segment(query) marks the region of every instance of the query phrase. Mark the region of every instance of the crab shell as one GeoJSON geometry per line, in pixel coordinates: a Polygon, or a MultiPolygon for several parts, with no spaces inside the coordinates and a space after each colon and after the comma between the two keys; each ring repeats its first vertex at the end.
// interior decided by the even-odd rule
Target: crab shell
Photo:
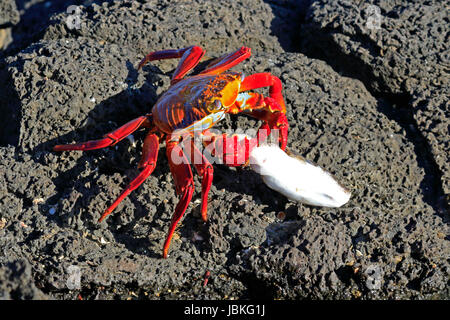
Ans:
{"type": "Polygon", "coordinates": [[[201,130],[209,128],[216,122],[223,118],[225,112],[233,112],[234,103],[238,97],[240,84],[243,79],[242,73],[228,72],[217,75],[196,75],[176,83],[166,92],[159,98],[152,111],[154,123],[162,132],[170,133],[176,130],[182,130],[189,131],[190,127],[195,125],[201,130]],[[204,121],[205,128],[201,127],[204,121]]]}
{"type": "Polygon", "coordinates": [[[318,166],[300,156],[289,154],[280,149],[277,145],[262,145],[253,149],[249,159],[251,168],[262,176],[262,178],[268,187],[284,195],[291,200],[296,201],[315,206],[334,207],[340,207],[350,200],[351,192],[339,184],[333,176],[318,166]]]}

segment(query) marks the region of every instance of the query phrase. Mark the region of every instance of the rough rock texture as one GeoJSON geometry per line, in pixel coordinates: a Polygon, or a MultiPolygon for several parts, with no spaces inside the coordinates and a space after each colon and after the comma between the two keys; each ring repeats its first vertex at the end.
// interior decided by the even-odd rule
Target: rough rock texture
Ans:
{"type": "Polygon", "coordinates": [[[5,0],[0,3],[0,52],[4,48],[6,48],[8,44],[12,41],[11,36],[11,27],[16,24],[17,24],[20,19],[19,13],[17,9],[16,4],[14,0],[5,0]]]}
{"type": "MultiPolygon", "coordinates": [[[[402,298],[399,288],[412,287],[426,278],[436,273],[444,289],[447,279],[445,275],[449,251],[448,240],[443,239],[448,232],[448,227],[429,205],[425,203],[421,183],[424,178],[424,170],[419,166],[414,147],[399,124],[387,118],[384,111],[389,106],[371,96],[359,81],[340,76],[324,64],[297,54],[290,54],[271,59],[275,66],[267,68],[280,75],[285,85],[285,97],[291,109],[288,113],[290,122],[298,124],[297,128],[291,128],[289,146],[337,175],[353,192],[352,201],[340,209],[320,209],[289,204],[282,208],[292,220],[272,223],[267,229],[266,245],[238,253],[236,265],[238,272],[247,272],[270,289],[270,297],[334,297],[345,298],[356,297],[362,293],[371,298],[391,297],[402,298]],[[376,268],[382,282],[379,290],[370,290],[366,273],[376,268]],[[421,232],[429,227],[432,235],[421,232]],[[436,263],[441,264],[442,268],[434,271],[436,263]]],[[[423,294],[433,294],[421,289],[419,284],[417,288],[423,294]]],[[[255,58],[257,67],[260,58],[255,58]]]]}
{"type": "Polygon", "coordinates": [[[8,263],[0,267],[0,278],[2,285],[0,288],[0,300],[19,299],[28,299],[44,300],[48,298],[41,290],[37,289],[33,282],[34,282],[30,263],[23,259],[8,263]]]}
{"type": "Polygon", "coordinates": [[[449,31],[450,2],[438,0],[432,1],[415,1],[377,0],[358,2],[344,0],[336,1],[321,0],[313,3],[307,11],[305,21],[301,29],[301,41],[302,51],[330,62],[335,68],[363,81],[375,95],[388,96],[397,101],[397,107],[404,109],[404,113],[411,113],[420,135],[424,137],[433,156],[433,165],[437,166],[441,180],[441,187],[448,198],[450,194],[450,143],[448,138],[450,106],[448,101],[450,76],[449,71],[449,31]]]}
{"type": "Polygon", "coordinates": [[[234,1],[226,1],[219,5],[212,1],[160,1],[154,0],[141,2],[120,2],[104,3],[100,6],[95,4],[82,10],[80,17],[80,28],[69,30],[66,23],[66,14],[57,15],[52,19],[52,23],[45,34],[43,39],[51,39],[65,37],[85,37],[132,48],[140,54],[146,54],[151,51],[169,48],[185,47],[196,43],[202,47],[209,48],[208,55],[221,55],[226,47],[238,48],[244,45],[260,52],[282,52],[278,38],[271,34],[270,23],[274,16],[269,6],[257,0],[245,1],[241,3],[234,1]]]}
{"type": "Polygon", "coordinates": [[[4,25],[8,25],[10,26],[16,24],[19,20],[19,14],[17,10],[16,4],[14,0],[3,0],[0,5],[0,28],[4,26],[4,25]]]}
{"type": "Polygon", "coordinates": [[[102,3],[109,0],[2,0],[0,6],[0,49],[4,50],[3,54],[8,55],[14,54],[41,38],[43,33],[49,25],[49,20],[54,13],[64,12],[71,14],[75,14],[74,7],[70,7],[83,5],[87,6],[93,3],[102,3]],[[6,25],[3,25],[2,15],[8,17],[6,21],[6,25]],[[1,29],[3,26],[6,29],[1,29]]]}
{"type": "MultiPolygon", "coordinates": [[[[0,108],[5,111],[0,123],[0,297],[13,299],[46,298],[75,299],[79,294],[85,299],[150,299],[323,298],[449,298],[449,232],[447,212],[438,211],[429,197],[430,173],[423,163],[426,144],[418,144],[389,99],[375,95],[360,80],[341,75],[325,62],[294,52],[298,38],[295,29],[289,38],[281,23],[295,2],[255,1],[217,3],[206,1],[121,1],[82,8],[80,29],[68,30],[65,13],[54,15],[40,40],[0,62],[0,108]],[[340,209],[315,208],[291,202],[267,188],[258,175],[247,169],[232,169],[216,164],[209,205],[209,222],[203,223],[199,216],[200,180],[195,178],[196,194],[172,242],[169,259],[161,259],[161,251],[173,210],[177,202],[163,144],[156,169],[146,182],[123,201],[110,217],[98,225],[97,220],[103,211],[136,174],[145,130],[134,134],[134,140],[125,139],[115,147],[89,152],[52,152],[53,145],[97,138],[135,117],[147,113],[158,97],[168,86],[176,61],[151,62],[138,73],[135,68],[142,56],[152,50],[187,46],[200,43],[210,57],[219,55],[245,45],[253,48],[253,57],[232,69],[246,73],[271,72],[283,81],[290,131],[288,147],[334,174],[353,193],[350,202],[340,209]],[[79,269],[80,287],[70,285],[74,267],[79,269]],[[212,272],[208,286],[202,288],[205,270],[212,272]]],[[[258,128],[259,122],[243,116],[230,116],[217,125],[221,130],[258,128]]],[[[435,101],[446,101],[436,90],[435,101]]]]}

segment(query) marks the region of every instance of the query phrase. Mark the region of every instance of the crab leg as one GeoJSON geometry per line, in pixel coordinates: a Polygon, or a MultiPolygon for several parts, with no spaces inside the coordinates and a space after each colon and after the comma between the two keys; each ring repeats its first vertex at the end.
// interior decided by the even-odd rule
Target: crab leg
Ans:
{"type": "Polygon", "coordinates": [[[229,54],[225,54],[225,55],[216,59],[209,64],[206,69],[200,72],[199,74],[218,74],[223,72],[229,69],[238,64],[249,57],[250,57],[251,53],[251,49],[246,47],[242,47],[234,52],[229,54]]]}
{"type": "Polygon", "coordinates": [[[100,222],[114,210],[123,199],[145,181],[145,179],[149,177],[155,168],[159,149],[159,139],[158,135],[153,133],[149,133],[144,140],[143,151],[142,157],[140,161],[139,166],[142,170],[137,177],[132,180],[129,184],[118,197],[104,212],[98,221],[100,222]]]}
{"type": "Polygon", "coordinates": [[[194,165],[198,174],[198,175],[202,176],[202,191],[201,214],[203,221],[207,221],[207,212],[208,196],[211,186],[213,179],[213,174],[214,170],[211,164],[208,160],[197,147],[195,144],[194,139],[189,139],[187,143],[184,146],[185,154],[188,150],[188,157],[194,165]]]}
{"type": "Polygon", "coordinates": [[[138,65],[138,69],[142,68],[143,65],[150,61],[166,59],[181,58],[181,59],[172,77],[171,85],[172,84],[181,79],[191,70],[196,66],[204,55],[204,51],[201,47],[197,46],[192,46],[187,48],[179,49],[165,50],[153,52],[149,53],[138,65]]]}
{"type": "Polygon", "coordinates": [[[142,127],[151,127],[151,115],[145,115],[147,116],[142,116],[130,121],[124,125],[117,129],[105,135],[103,139],[93,140],[79,143],[75,144],[57,145],[53,147],[54,151],[84,150],[91,150],[103,148],[114,145],[135,131],[142,127]]]}
{"type": "Polygon", "coordinates": [[[191,200],[194,189],[193,175],[187,159],[178,141],[173,141],[169,135],[166,139],[166,150],[171,172],[174,179],[177,194],[182,195],[175,209],[175,211],[172,217],[171,223],[167,237],[164,244],[163,253],[163,257],[167,258],[169,248],[176,226],[183,216],[191,200]]]}

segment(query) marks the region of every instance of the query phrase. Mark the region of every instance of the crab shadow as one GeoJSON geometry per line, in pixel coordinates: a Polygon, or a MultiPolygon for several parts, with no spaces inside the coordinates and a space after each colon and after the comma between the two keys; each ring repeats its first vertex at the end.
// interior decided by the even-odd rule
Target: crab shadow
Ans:
{"type": "MultiPolygon", "coordinates": [[[[127,138],[112,147],[78,153],[75,165],[58,170],[53,181],[56,187],[56,194],[49,198],[41,207],[41,211],[61,227],[73,227],[74,221],[81,221],[82,226],[93,233],[102,227],[87,209],[100,194],[105,192],[105,187],[101,187],[103,177],[118,174],[123,178],[122,186],[131,181],[139,172],[137,165],[141,155],[141,147],[145,134],[145,130],[134,132],[135,147],[127,138]],[[46,212],[55,205],[63,208],[59,215],[49,216],[46,212]],[[71,204],[62,205],[67,199],[71,204]]],[[[101,102],[90,111],[87,118],[93,120],[73,131],[37,145],[32,151],[34,155],[33,160],[47,166],[49,157],[58,159],[63,154],[53,152],[53,145],[97,139],[127,122],[149,111],[149,106],[153,106],[157,99],[156,88],[148,84],[156,81],[155,77],[168,74],[153,66],[146,66],[146,82],[141,88],[125,90],[101,102]]],[[[163,229],[166,233],[171,220],[164,213],[168,210],[173,210],[179,199],[173,199],[174,205],[167,205],[160,199],[156,201],[138,189],[132,192],[127,197],[135,209],[132,216],[125,219],[118,214],[121,210],[126,210],[126,206],[117,209],[106,219],[107,227],[117,242],[124,244],[127,249],[138,254],[144,254],[153,258],[161,258],[161,251],[142,250],[153,246],[149,237],[136,237],[133,230],[148,216],[148,204],[141,201],[148,201],[157,208],[151,220],[145,226],[146,230],[161,229],[161,219],[167,220],[163,229]]],[[[235,169],[222,165],[214,165],[214,184],[216,188],[236,193],[248,195],[257,202],[266,205],[262,212],[279,210],[284,201],[281,195],[273,196],[269,189],[263,185],[260,176],[248,169],[235,169]]],[[[192,202],[187,210],[180,233],[182,237],[189,239],[197,229],[205,229],[205,224],[193,214],[198,208],[192,202]]],[[[164,181],[170,172],[165,150],[162,145],[158,155],[157,165],[151,176],[158,181],[164,181]]],[[[138,73],[132,64],[127,62],[128,74],[127,80],[128,88],[132,88],[137,82],[138,73]]],[[[196,174],[195,169],[191,166],[198,187],[202,179],[196,174]]],[[[105,195],[108,199],[105,206],[115,200],[113,195],[105,195]]],[[[194,242],[200,251],[208,248],[203,244],[194,242]]],[[[196,188],[193,200],[200,195],[200,188],[196,188]]],[[[175,190],[172,181],[168,184],[175,190]]],[[[96,209],[100,212],[107,207],[96,209]]],[[[70,153],[66,153],[63,157],[68,157],[70,153]]],[[[170,198],[175,195],[174,190],[170,198]]]]}

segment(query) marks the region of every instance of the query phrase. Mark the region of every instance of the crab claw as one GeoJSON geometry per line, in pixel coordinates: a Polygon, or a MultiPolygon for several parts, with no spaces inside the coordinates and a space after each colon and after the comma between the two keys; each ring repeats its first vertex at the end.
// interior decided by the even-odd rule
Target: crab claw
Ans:
{"type": "Polygon", "coordinates": [[[270,135],[278,142],[282,150],[285,150],[287,144],[289,124],[286,115],[286,108],[278,102],[273,97],[265,97],[258,93],[243,93],[238,96],[237,102],[239,106],[243,111],[246,114],[263,121],[263,123],[259,129],[257,136],[259,144],[263,144],[270,135]]]}
{"type": "Polygon", "coordinates": [[[272,189],[279,192],[292,200],[315,206],[334,207],[340,207],[349,201],[351,193],[337,182],[333,176],[318,166],[300,156],[296,156],[285,152],[275,145],[262,145],[253,149],[249,158],[251,168],[262,176],[264,182],[272,189]]]}
{"type": "MultiPolygon", "coordinates": [[[[258,142],[263,143],[271,133],[277,139],[281,149],[284,150],[286,149],[288,136],[288,123],[287,118],[285,113],[280,112],[276,112],[269,115],[269,119],[259,128],[258,133],[258,142]]],[[[269,97],[265,99],[270,99],[269,97]]]]}

